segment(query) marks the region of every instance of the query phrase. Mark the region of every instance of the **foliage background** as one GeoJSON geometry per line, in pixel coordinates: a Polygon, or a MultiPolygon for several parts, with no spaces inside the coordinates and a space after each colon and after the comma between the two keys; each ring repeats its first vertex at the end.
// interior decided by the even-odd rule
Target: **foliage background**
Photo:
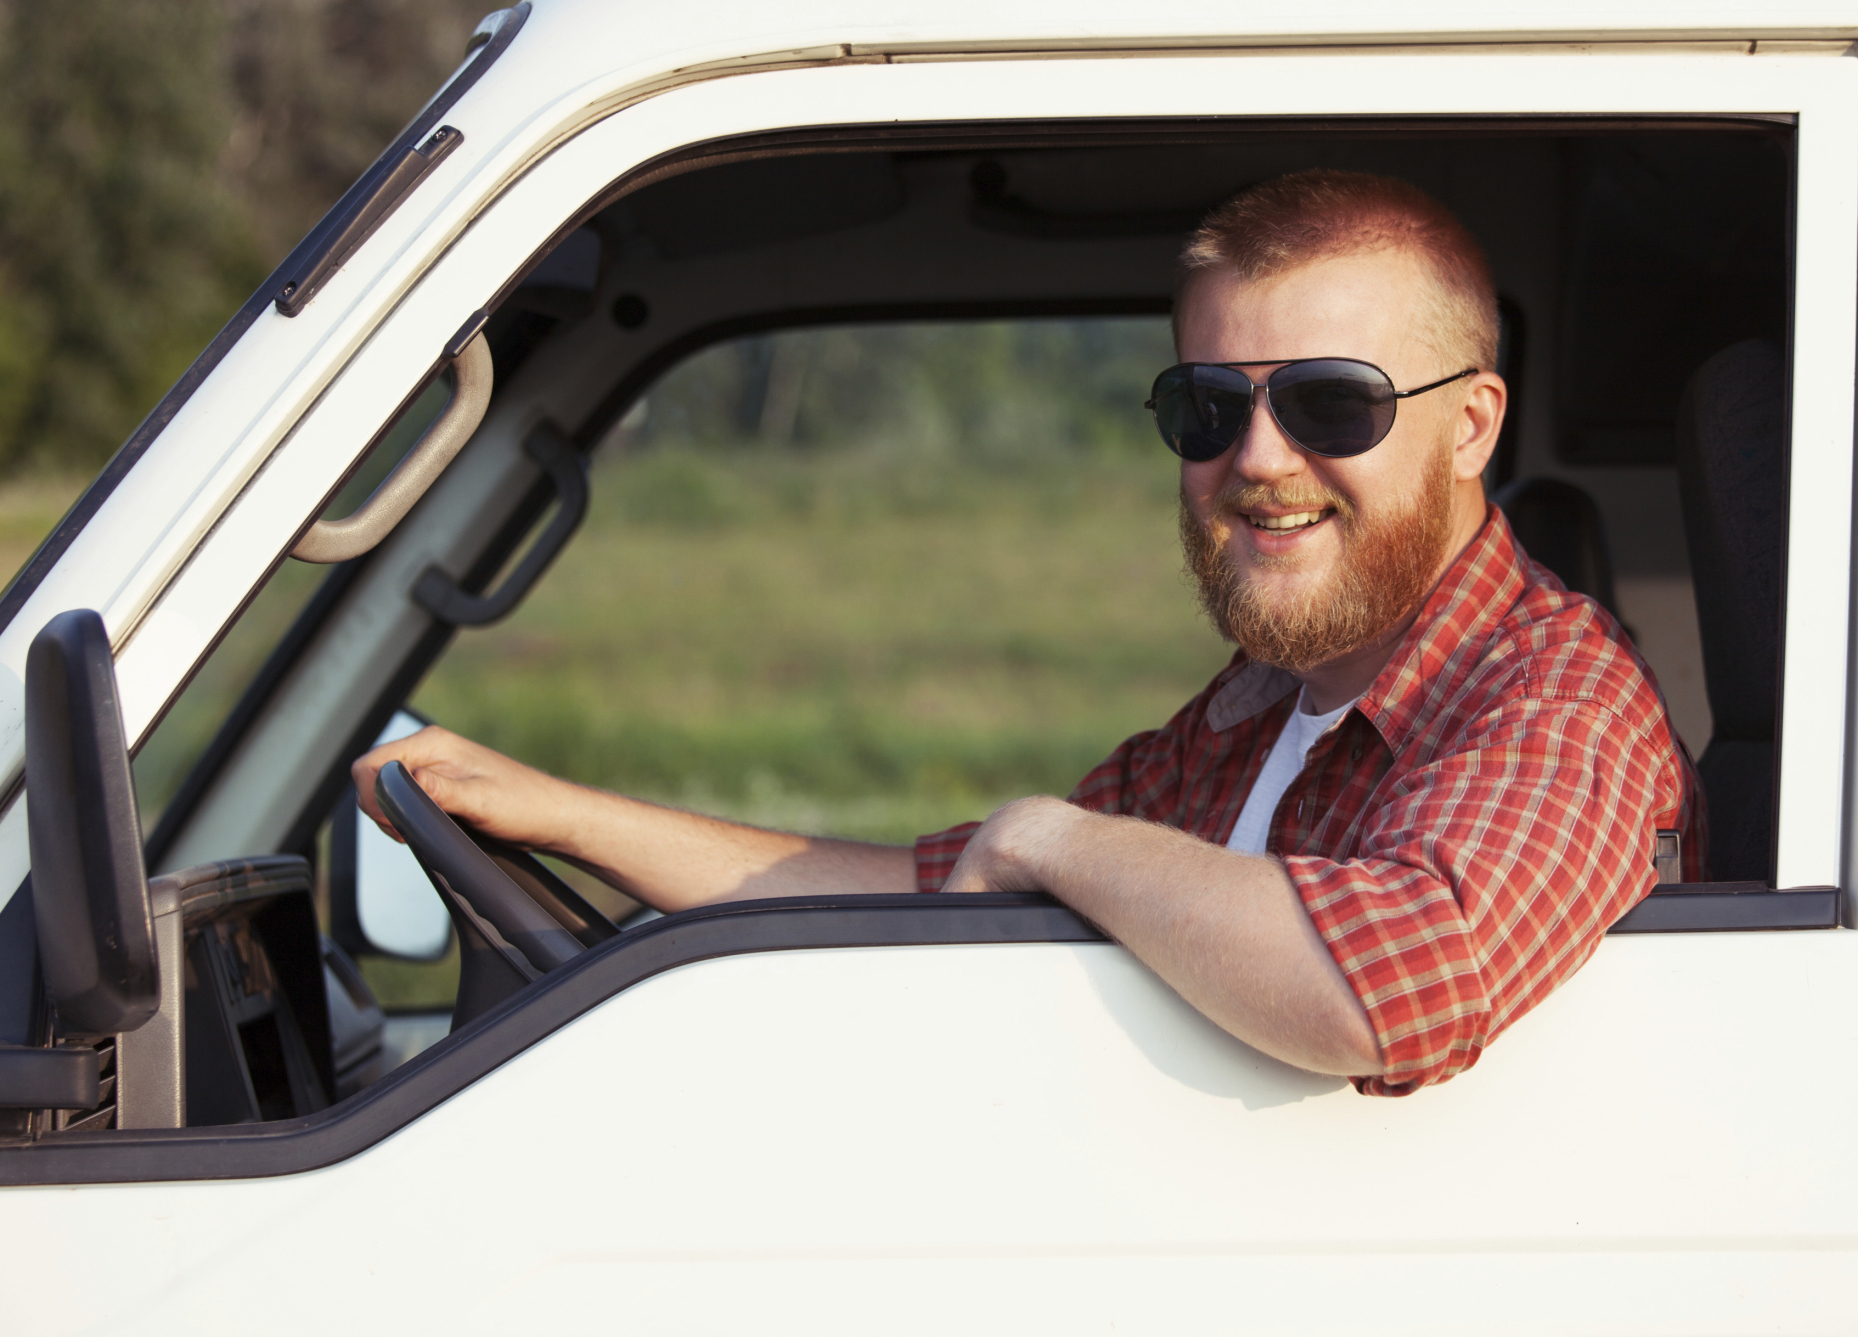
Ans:
{"type": "Polygon", "coordinates": [[[459,60],[484,0],[0,0],[0,475],[90,473],[106,459],[255,286],[385,145],[459,60]]]}

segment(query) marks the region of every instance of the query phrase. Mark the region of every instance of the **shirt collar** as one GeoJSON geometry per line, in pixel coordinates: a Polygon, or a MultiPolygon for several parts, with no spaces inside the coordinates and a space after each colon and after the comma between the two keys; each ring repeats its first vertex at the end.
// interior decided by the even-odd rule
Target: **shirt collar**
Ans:
{"type": "Polygon", "coordinates": [[[1450,565],[1358,705],[1396,752],[1415,728],[1451,696],[1464,671],[1483,657],[1490,636],[1522,593],[1525,583],[1511,531],[1501,510],[1489,504],[1483,526],[1450,565]]]}
{"type": "MultiPolygon", "coordinates": [[[[1460,668],[1479,657],[1490,632],[1520,594],[1524,584],[1511,533],[1500,509],[1488,504],[1485,521],[1477,534],[1453,560],[1377,677],[1355,704],[1395,750],[1429,711],[1434,700],[1448,695],[1460,668]]],[[[1298,689],[1300,681],[1285,670],[1246,660],[1241,652],[1223,673],[1224,680],[1207,704],[1206,722],[1220,732],[1264,712],[1298,689]]]]}

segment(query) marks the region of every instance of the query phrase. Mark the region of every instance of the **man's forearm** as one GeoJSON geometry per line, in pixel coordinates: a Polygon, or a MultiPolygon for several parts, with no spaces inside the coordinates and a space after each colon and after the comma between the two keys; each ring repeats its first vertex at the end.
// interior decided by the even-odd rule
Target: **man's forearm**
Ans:
{"type": "Polygon", "coordinates": [[[916,890],[914,855],[910,848],[812,837],[765,830],[576,786],[566,786],[550,849],[661,910],[670,911],[725,900],[822,893],[909,892],[916,890]]]}
{"type": "Polygon", "coordinates": [[[989,821],[1002,829],[992,850],[986,826],[976,835],[982,847],[969,846],[983,875],[977,882],[959,864],[950,881],[972,891],[983,887],[1040,886],[1103,927],[1193,1005],[1227,1031],[1266,1052],[1308,1070],[1355,1076],[1378,1074],[1383,1068],[1378,1041],[1365,1010],[1320,938],[1286,872],[1274,861],[1230,852],[1171,828],[1128,818],[1087,813],[1052,799],[1012,805],[989,821]]]}
{"type": "Polygon", "coordinates": [[[488,835],[569,859],[656,908],[671,911],[722,900],[826,892],[910,892],[916,889],[913,851],[907,848],[818,839],[758,829],[627,798],[559,779],[433,725],[415,734],[377,748],[357,760],[351,769],[361,808],[392,834],[373,792],[378,773],[389,761],[400,761],[441,809],[488,835]]]}

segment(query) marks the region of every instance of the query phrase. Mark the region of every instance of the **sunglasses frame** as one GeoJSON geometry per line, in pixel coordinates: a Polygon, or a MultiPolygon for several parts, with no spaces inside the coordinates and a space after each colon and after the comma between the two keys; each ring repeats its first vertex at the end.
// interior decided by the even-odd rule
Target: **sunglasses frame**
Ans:
{"type": "MultiPolygon", "coordinates": [[[[1262,359],[1221,363],[1187,362],[1174,364],[1157,375],[1155,385],[1171,372],[1200,367],[1212,367],[1243,372],[1246,367],[1271,365],[1275,369],[1261,382],[1245,374],[1252,387],[1250,401],[1243,424],[1235,432],[1233,438],[1218,454],[1189,462],[1210,462],[1230,451],[1248,429],[1255,414],[1259,390],[1263,390],[1267,409],[1285,438],[1299,449],[1322,458],[1352,458],[1370,451],[1390,434],[1397,414],[1398,401],[1420,395],[1479,373],[1479,368],[1471,367],[1422,386],[1403,391],[1394,388],[1392,377],[1378,366],[1362,359],[1337,356],[1285,359],[1262,359]],[[1281,372],[1290,367],[1314,362],[1342,362],[1370,369],[1382,378],[1391,392],[1396,412],[1381,435],[1362,450],[1334,453],[1307,445],[1296,437],[1279,417],[1270,396],[1270,383],[1281,372]]],[[[1142,406],[1157,417],[1157,429],[1161,431],[1155,396],[1151,387],[1151,396],[1142,406]]],[[[1163,441],[1179,458],[1190,459],[1178,450],[1163,430],[1163,441]]]]}

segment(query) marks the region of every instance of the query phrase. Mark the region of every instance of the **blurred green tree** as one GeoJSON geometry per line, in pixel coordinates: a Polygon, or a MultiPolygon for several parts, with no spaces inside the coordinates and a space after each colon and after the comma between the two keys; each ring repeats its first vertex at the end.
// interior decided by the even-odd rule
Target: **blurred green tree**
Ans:
{"type": "Polygon", "coordinates": [[[455,67],[482,0],[0,0],[0,474],[25,470],[88,471],[107,458],[237,306],[455,67]]]}
{"type": "Polygon", "coordinates": [[[212,0],[87,0],[67,6],[8,0],[0,8],[0,312],[0,468],[93,465],[110,452],[197,351],[259,271],[234,199],[218,179],[216,164],[232,120],[226,85],[211,74],[226,31],[223,9],[212,0]]]}
{"type": "Polygon", "coordinates": [[[229,24],[223,65],[236,110],[222,165],[244,205],[262,255],[274,266],[405,126],[462,59],[468,35],[485,12],[497,7],[499,0],[220,0],[229,24]]]}
{"type": "MultiPolygon", "coordinates": [[[[484,0],[0,0],[0,477],[28,470],[87,473],[107,458],[248,294],[378,154],[457,65],[484,0]]],[[[638,445],[674,440],[783,445],[806,451],[858,443],[913,451],[954,450],[1008,470],[1054,447],[1112,452],[1153,446],[1139,404],[1168,351],[1151,322],[1045,322],[926,327],[836,328],[738,340],[717,356],[694,359],[653,392],[638,445]]]]}

